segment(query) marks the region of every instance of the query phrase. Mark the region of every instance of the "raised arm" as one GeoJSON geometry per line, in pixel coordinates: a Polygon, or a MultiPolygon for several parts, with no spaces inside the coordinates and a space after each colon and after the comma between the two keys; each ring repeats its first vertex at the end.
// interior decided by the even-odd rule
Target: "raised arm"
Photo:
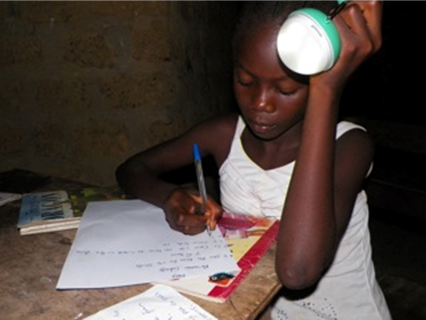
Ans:
{"type": "Polygon", "coordinates": [[[302,138],[282,217],[277,246],[276,269],[281,282],[287,287],[293,289],[302,289],[314,284],[318,281],[325,270],[330,264],[336,252],[340,240],[344,233],[351,215],[355,200],[370,166],[373,155],[373,146],[366,133],[360,130],[353,130],[346,134],[336,142],[335,133],[340,96],[347,79],[360,64],[381,46],[380,28],[381,2],[364,2],[358,3],[350,2],[346,9],[334,19],[342,39],[342,52],[337,63],[330,71],[311,77],[308,104],[303,124],[302,138]]]}

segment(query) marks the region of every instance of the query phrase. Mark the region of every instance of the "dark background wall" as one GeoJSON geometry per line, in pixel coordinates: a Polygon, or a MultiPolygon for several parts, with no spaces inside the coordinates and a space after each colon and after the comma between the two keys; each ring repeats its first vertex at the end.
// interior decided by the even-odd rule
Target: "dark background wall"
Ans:
{"type": "Polygon", "coordinates": [[[424,22],[423,10],[425,6],[424,1],[384,1],[383,12],[383,45],[381,50],[361,67],[349,84],[347,90],[345,98],[345,110],[346,114],[367,116],[371,118],[422,125],[426,125],[426,118],[424,114],[424,99],[423,94],[425,90],[423,82],[426,61],[423,41],[424,43],[426,29],[424,22]]]}
{"type": "Polygon", "coordinates": [[[234,2],[192,1],[1,1],[0,6],[0,171],[20,168],[96,184],[114,184],[114,169],[119,163],[132,154],[176,135],[203,119],[228,110],[232,103],[230,38],[234,27],[236,6],[234,2]]]}

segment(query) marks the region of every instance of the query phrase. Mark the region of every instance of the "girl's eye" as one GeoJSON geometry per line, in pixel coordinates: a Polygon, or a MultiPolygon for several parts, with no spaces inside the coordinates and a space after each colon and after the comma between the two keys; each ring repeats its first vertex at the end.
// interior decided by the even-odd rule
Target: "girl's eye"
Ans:
{"type": "Polygon", "coordinates": [[[290,96],[294,95],[297,91],[297,89],[287,89],[279,88],[278,86],[277,91],[277,92],[281,94],[286,96],[290,96]]]}
{"type": "Polygon", "coordinates": [[[240,85],[244,86],[248,86],[253,82],[250,80],[245,78],[239,77],[237,77],[237,81],[240,85]]]}
{"type": "Polygon", "coordinates": [[[244,86],[248,86],[252,84],[254,80],[252,76],[247,73],[243,71],[239,70],[239,71],[235,73],[236,82],[240,85],[244,86]]]}

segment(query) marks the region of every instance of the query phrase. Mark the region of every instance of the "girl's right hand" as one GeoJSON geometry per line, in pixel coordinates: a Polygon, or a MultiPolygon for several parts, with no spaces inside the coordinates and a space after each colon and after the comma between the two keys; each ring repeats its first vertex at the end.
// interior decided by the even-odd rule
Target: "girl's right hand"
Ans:
{"type": "Polygon", "coordinates": [[[333,21],[339,32],[342,42],[342,50],[335,66],[328,71],[311,77],[310,84],[316,84],[322,86],[330,86],[335,91],[340,91],[351,74],[368,58],[380,49],[382,42],[381,26],[382,16],[382,1],[372,0],[374,1],[349,1],[345,8],[335,17],[333,21]]]}
{"type": "Polygon", "coordinates": [[[163,208],[165,212],[167,221],[172,229],[186,234],[193,235],[203,232],[207,226],[212,230],[214,230],[222,214],[223,210],[215,201],[208,197],[206,212],[202,215],[198,215],[201,209],[201,198],[198,192],[192,189],[180,187],[173,190],[167,199],[163,208]]]}

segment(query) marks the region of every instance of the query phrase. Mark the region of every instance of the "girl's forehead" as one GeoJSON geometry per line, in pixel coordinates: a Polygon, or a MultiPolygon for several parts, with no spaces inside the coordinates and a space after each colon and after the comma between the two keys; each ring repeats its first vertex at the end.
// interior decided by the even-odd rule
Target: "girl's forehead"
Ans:
{"type": "Polygon", "coordinates": [[[234,65],[237,69],[242,69],[259,78],[265,79],[286,80],[292,80],[305,85],[307,80],[305,76],[295,74],[283,65],[279,57],[276,45],[277,43],[277,37],[280,25],[276,23],[266,23],[254,29],[251,32],[247,32],[240,40],[235,56],[234,65]]]}
{"type": "Polygon", "coordinates": [[[255,29],[254,27],[249,30],[240,37],[239,42],[237,46],[237,54],[247,50],[251,51],[254,47],[258,47],[268,49],[272,47],[276,48],[276,45],[279,28],[279,24],[270,22],[259,25],[255,29]]]}

